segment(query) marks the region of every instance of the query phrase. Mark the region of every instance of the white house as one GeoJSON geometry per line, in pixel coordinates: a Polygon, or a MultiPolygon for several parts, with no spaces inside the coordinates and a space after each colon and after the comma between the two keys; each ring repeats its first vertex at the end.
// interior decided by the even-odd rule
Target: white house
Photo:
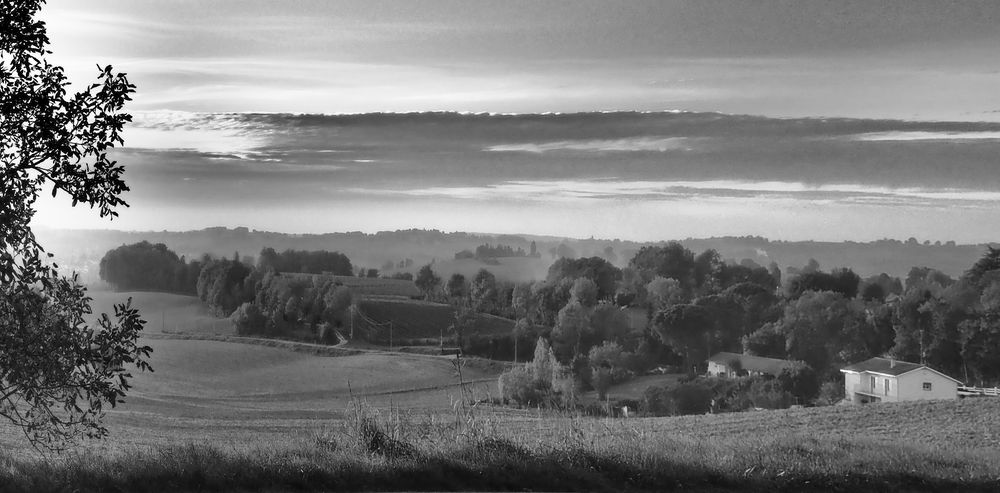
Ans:
{"type": "Polygon", "coordinates": [[[955,379],[925,365],[876,357],[840,369],[845,378],[845,394],[851,403],[888,402],[939,399],[958,399],[957,388],[963,384],[955,379]]]}
{"type": "Polygon", "coordinates": [[[804,366],[803,362],[725,352],[718,352],[707,360],[707,374],[711,376],[720,376],[733,377],[743,375],[760,375],[765,374],[777,376],[784,370],[794,371],[804,366]]]}

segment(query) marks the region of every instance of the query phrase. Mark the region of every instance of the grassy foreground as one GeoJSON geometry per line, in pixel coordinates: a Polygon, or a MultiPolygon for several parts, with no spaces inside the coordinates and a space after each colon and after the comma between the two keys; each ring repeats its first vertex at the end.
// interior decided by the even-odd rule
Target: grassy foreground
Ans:
{"type": "Polygon", "coordinates": [[[401,411],[381,411],[356,403],[343,419],[313,430],[311,434],[275,444],[249,438],[240,444],[174,443],[140,446],[89,448],[49,459],[5,452],[0,455],[0,487],[5,491],[213,491],[359,490],[710,491],[998,491],[1000,487],[1000,453],[994,424],[979,431],[987,436],[964,440],[945,427],[940,434],[912,434],[910,428],[933,425],[931,415],[945,413],[944,419],[968,421],[970,436],[979,420],[992,421],[999,403],[984,399],[977,402],[884,405],[858,410],[838,408],[691,417],[619,420],[551,416],[532,418],[458,409],[452,416],[416,415],[401,411]],[[822,420],[825,413],[859,427],[898,428],[899,438],[890,433],[868,435],[845,429],[842,438],[830,429],[815,432],[794,423],[822,420]],[[742,428],[707,439],[695,430],[736,423],[742,428]],[[777,432],[787,422],[786,433],[777,432]]]}

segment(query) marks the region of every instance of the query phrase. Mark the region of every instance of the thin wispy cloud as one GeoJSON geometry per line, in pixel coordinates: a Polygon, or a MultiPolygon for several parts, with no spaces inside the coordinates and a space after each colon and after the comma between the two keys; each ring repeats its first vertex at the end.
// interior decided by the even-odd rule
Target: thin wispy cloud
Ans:
{"type": "Polygon", "coordinates": [[[720,180],[692,181],[626,181],[605,179],[600,180],[514,181],[476,187],[432,187],[404,190],[352,188],[344,191],[360,194],[391,195],[489,201],[503,200],[541,202],[587,200],[719,200],[727,199],[744,200],[791,200],[822,203],[877,203],[886,205],[941,206],[981,203],[1000,205],[1000,192],[964,189],[893,188],[858,184],[833,184],[811,185],[805,183],[772,181],[764,182],[720,180]]]}
{"type": "Polygon", "coordinates": [[[891,131],[889,132],[877,132],[862,134],[853,137],[857,140],[864,141],[931,141],[974,140],[1000,140],[1000,131],[891,131]]]}
{"type": "Polygon", "coordinates": [[[682,137],[635,137],[633,138],[562,141],[541,143],[531,143],[501,144],[488,147],[484,150],[495,152],[518,152],[541,153],[553,151],[611,152],[632,152],[645,151],[664,152],[674,150],[692,150],[690,140],[682,137]]]}

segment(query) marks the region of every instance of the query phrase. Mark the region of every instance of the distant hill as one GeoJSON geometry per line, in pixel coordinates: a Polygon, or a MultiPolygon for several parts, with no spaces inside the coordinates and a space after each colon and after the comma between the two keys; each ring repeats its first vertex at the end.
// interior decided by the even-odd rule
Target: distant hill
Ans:
{"type": "MultiPolygon", "coordinates": [[[[578,256],[604,256],[610,246],[609,260],[622,267],[643,246],[658,243],[592,239],[572,239],[534,236],[500,235],[429,230],[406,230],[372,233],[352,232],[302,235],[218,227],[194,231],[176,232],[132,232],[109,230],[38,230],[37,236],[64,268],[77,270],[85,282],[96,282],[100,258],[110,249],[139,241],[162,242],[179,254],[192,258],[207,253],[228,258],[235,254],[256,256],[262,248],[339,251],[347,255],[354,266],[381,269],[390,262],[394,265],[382,273],[414,272],[421,266],[433,262],[438,275],[444,277],[458,271],[468,276],[480,268],[491,270],[501,279],[520,281],[544,278],[548,267],[556,258],[553,253],[562,243],[578,256]],[[484,243],[498,243],[528,250],[532,241],[536,242],[541,258],[504,258],[488,263],[472,259],[454,260],[454,253],[464,250],[473,250],[484,243]],[[410,259],[409,267],[396,268],[404,259],[410,259]]],[[[811,257],[818,261],[823,269],[850,267],[863,276],[881,273],[904,277],[912,266],[933,267],[953,276],[959,275],[985,252],[985,245],[959,245],[952,242],[931,244],[912,239],[901,241],[888,239],[871,242],[773,241],[753,236],[679,240],[695,253],[713,247],[725,258],[737,261],[748,259],[765,266],[774,261],[782,268],[804,266],[811,257]]]]}

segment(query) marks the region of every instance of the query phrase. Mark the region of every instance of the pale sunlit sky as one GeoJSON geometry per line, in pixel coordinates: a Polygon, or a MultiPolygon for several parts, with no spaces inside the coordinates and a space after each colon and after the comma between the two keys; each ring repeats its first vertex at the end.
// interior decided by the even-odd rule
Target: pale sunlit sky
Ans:
{"type": "Polygon", "coordinates": [[[966,120],[998,120],[1000,112],[1000,3],[993,1],[720,1],[716,0],[590,1],[351,0],[273,1],[52,0],[44,9],[57,60],[82,75],[96,63],[111,63],[130,74],[141,89],[134,109],[332,113],[441,110],[511,112],[678,109],[778,116],[832,116],[966,120]]]}

